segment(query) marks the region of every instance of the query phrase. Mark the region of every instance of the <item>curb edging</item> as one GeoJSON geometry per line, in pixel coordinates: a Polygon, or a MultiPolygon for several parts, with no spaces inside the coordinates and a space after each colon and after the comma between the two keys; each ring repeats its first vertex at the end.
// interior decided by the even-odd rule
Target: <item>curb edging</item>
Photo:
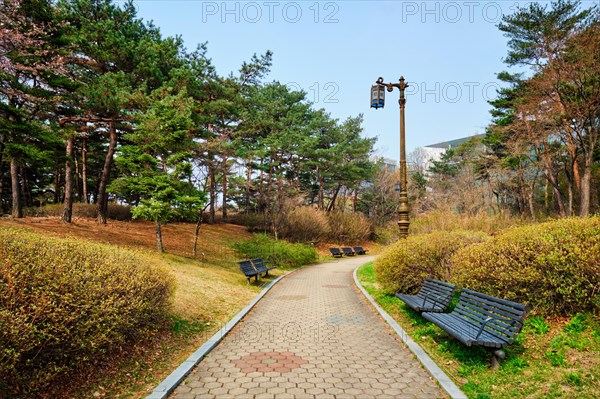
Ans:
{"type": "Polygon", "coordinates": [[[439,367],[429,356],[402,328],[370,295],[359,282],[357,276],[357,271],[362,265],[354,269],[353,274],[355,284],[372,305],[402,340],[405,344],[440,385],[444,391],[449,394],[452,399],[468,399],[465,393],[461,391],[458,387],[439,367]]]}
{"type": "Polygon", "coordinates": [[[275,284],[285,277],[303,268],[303,267],[290,271],[272,281],[245,307],[237,314],[190,356],[176,369],[159,384],[145,399],[166,399],[186,377],[202,360],[208,353],[217,346],[220,342],[250,311],[266,294],[275,284]]]}

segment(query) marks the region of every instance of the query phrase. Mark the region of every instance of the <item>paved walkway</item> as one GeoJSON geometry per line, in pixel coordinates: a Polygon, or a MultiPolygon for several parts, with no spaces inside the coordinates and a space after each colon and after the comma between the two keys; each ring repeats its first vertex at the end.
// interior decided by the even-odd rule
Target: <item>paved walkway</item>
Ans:
{"type": "Polygon", "coordinates": [[[368,256],[359,256],[305,268],[281,280],[210,354],[198,366],[174,392],[169,398],[175,399],[226,398],[337,398],[413,398],[417,399],[446,397],[410,352],[354,286],[352,272],[355,267],[372,259],[368,256]]]}

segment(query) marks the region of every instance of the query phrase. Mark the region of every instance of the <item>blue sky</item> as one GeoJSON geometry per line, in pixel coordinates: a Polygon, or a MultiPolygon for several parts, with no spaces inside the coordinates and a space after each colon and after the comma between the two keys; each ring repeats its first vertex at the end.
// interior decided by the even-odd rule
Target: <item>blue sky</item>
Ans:
{"type": "Polygon", "coordinates": [[[506,39],[496,27],[502,13],[512,13],[516,5],[526,2],[506,1],[225,1],[136,0],[139,16],[153,21],[166,36],[181,35],[190,50],[203,42],[208,42],[208,53],[221,75],[238,70],[243,61],[249,60],[253,54],[271,50],[274,54],[272,71],[268,78],[306,91],[317,108],[324,108],[339,120],[363,112],[365,135],[378,137],[377,150],[379,155],[398,160],[399,150],[398,90],[386,94],[386,107],[378,110],[368,108],[370,87],[378,77],[396,83],[402,74],[411,86],[407,91],[406,125],[408,153],[417,147],[480,133],[490,121],[488,100],[492,98],[498,85],[495,74],[505,69],[501,59],[506,55],[506,39]]]}

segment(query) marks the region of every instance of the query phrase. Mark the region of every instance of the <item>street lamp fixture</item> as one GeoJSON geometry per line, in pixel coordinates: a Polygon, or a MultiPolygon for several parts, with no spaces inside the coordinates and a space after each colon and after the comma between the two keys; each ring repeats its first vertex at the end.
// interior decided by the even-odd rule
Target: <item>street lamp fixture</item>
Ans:
{"type": "Polygon", "coordinates": [[[380,77],[376,80],[376,85],[372,86],[371,91],[371,107],[376,109],[383,108],[385,100],[384,93],[384,87],[389,92],[393,91],[394,87],[398,88],[400,93],[399,101],[400,115],[400,195],[399,218],[398,222],[400,238],[407,238],[410,224],[409,217],[409,212],[407,188],[406,149],[405,151],[405,106],[406,102],[405,95],[405,90],[408,86],[403,76],[401,76],[398,83],[384,83],[384,79],[380,77]]]}
{"type": "Polygon", "coordinates": [[[384,87],[378,84],[371,86],[371,107],[377,109],[382,108],[384,107],[385,97],[385,91],[384,87]]]}

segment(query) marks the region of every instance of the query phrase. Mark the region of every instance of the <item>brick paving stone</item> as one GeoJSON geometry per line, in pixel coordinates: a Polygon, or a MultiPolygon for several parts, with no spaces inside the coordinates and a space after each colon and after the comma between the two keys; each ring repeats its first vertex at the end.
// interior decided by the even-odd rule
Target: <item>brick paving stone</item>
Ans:
{"type": "Polygon", "coordinates": [[[356,266],[374,258],[367,256],[360,256],[305,268],[279,282],[195,369],[171,395],[171,399],[198,398],[222,399],[227,397],[292,399],[305,398],[403,398],[428,399],[447,397],[411,353],[354,286],[352,272],[356,266]]]}

